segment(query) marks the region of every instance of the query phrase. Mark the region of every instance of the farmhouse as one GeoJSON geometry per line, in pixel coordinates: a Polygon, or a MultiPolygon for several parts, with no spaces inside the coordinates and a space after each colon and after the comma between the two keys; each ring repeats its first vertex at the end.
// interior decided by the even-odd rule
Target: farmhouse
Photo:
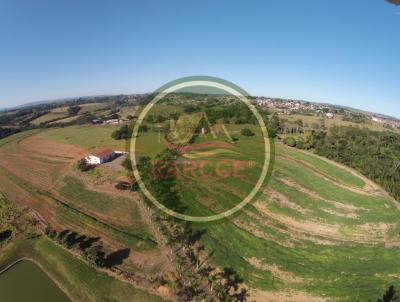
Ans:
{"type": "Polygon", "coordinates": [[[107,162],[111,160],[115,157],[115,153],[113,150],[104,148],[102,149],[97,149],[92,153],[85,157],[86,162],[90,165],[98,165],[107,162]]]}
{"type": "Polygon", "coordinates": [[[333,119],[334,118],[334,114],[329,112],[330,113],[326,113],[326,117],[329,119],[333,119]]]}

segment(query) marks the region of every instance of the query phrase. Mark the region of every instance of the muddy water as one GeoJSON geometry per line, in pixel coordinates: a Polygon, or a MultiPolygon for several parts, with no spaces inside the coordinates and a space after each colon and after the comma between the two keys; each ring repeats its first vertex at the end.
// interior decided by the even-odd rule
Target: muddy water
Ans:
{"type": "Polygon", "coordinates": [[[20,261],[4,273],[0,275],[0,301],[9,302],[71,302],[68,298],[47,275],[35,264],[29,261],[20,261]]]}

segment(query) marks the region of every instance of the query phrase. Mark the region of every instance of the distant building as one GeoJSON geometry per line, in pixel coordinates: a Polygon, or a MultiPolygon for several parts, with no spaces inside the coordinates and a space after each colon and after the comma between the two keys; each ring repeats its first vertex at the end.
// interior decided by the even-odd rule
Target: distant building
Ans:
{"type": "Polygon", "coordinates": [[[111,160],[115,157],[115,153],[113,150],[104,148],[102,149],[98,149],[96,150],[92,153],[85,157],[86,162],[90,165],[97,165],[102,164],[111,160]]]}
{"type": "Polygon", "coordinates": [[[379,118],[373,117],[372,116],[372,121],[380,123],[383,123],[383,120],[379,118]]]}
{"type": "Polygon", "coordinates": [[[329,112],[330,113],[326,113],[326,117],[329,119],[333,119],[334,118],[334,114],[329,112]]]}
{"type": "Polygon", "coordinates": [[[103,125],[117,125],[123,123],[124,123],[127,121],[123,119],[108,119],[110,120],[103,121],[103,125]]]}

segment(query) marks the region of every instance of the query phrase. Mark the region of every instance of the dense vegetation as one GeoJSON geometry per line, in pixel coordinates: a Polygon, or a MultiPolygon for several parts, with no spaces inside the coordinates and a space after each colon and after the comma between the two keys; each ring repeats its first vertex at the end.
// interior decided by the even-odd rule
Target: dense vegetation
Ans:
{"type": "Polygon", "coordinates": [[[359,171],[367,177],[380,185],[393,196],[400,201],[400,135],[392,132],[382,132],[372,131],[366,128],[362,128],[350,126],[334,126],[329,132],[313,131],[307,136],[287,137],[282,141],[290,146],[305,149],[313,148],[318,155],[324,156],[335,161],[342,163],[359,171]]]}
{"type": "Polygon", "coordinates": [[[20,129],[16,128],[4,128],[0,127],[0,139],[4,138],[13,134],[20,132],[20,129]]]}

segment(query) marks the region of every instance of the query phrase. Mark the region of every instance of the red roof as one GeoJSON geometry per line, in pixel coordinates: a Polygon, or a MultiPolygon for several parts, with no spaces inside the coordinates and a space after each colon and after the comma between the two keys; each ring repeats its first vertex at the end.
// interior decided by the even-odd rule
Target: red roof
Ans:
{"type": "Polygon", "coordinates": [[[97,149],[91,153],[93,154],[91,155],[101,158],[106,157],[111,155],[115,152],[113,150],[105,148],[100,148],[102,149],[97,149]]]}

